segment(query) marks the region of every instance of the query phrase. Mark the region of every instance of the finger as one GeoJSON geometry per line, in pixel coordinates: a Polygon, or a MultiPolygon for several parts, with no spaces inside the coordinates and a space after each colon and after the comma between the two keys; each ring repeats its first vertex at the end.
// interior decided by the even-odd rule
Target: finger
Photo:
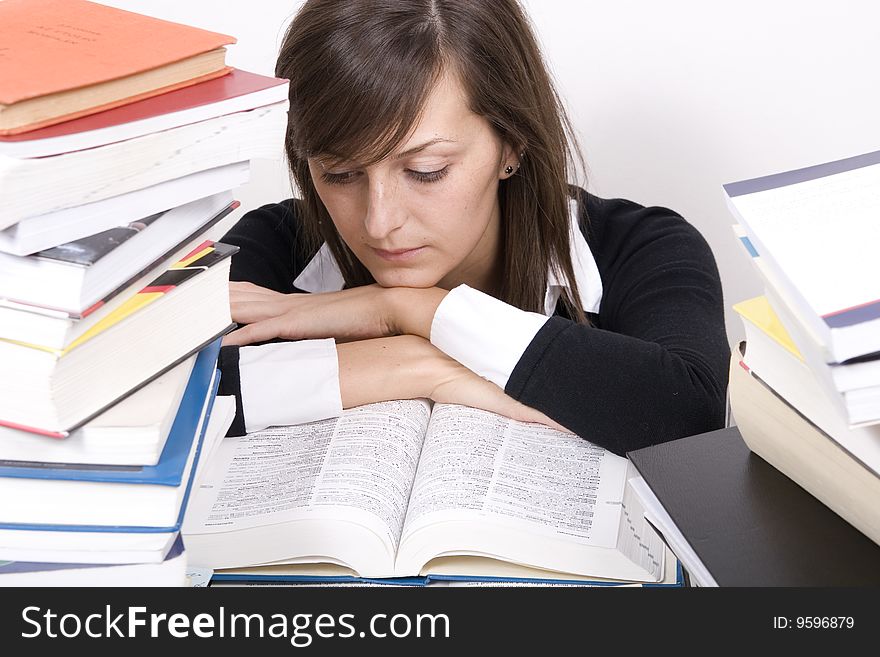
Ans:
{"type": "Polygon", "coordinates": [[[228,289],[230,297],[237,296],[248,296],[255,295],[258,289],[257,286],[247,282],[242,282],[230,281],[228,289]]]}
{"type": "Polygon", "coordinates": [[[242,309],[246,307],[256,308],[262,305],[270,302],[256,298],[246,297],[248,298],[238,297],[230,297],[229,301],[230,309],[234,312],[242,309]]]}
{"type": "Polygon", "coordinates": [[[287,337],[282,331],[284,324],[275,318],[270,319],[250,324],[228,334],[223,341],[223,345],[237,345],[242,346],[262,342],[279,337],[287,337]]]}
{"type": "Polygon", "coordinates": [[[526,413],[514,418],[520,421],[533,424],[539,424],[564,433],[571,434],[575,433],[542,413],[530,407],[523,407],[528,410],[526,413]]]}

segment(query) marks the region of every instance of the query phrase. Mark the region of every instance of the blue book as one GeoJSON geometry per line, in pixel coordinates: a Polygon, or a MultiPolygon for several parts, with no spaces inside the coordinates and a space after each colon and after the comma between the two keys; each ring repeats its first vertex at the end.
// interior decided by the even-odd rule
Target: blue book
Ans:
{"type": "Polygon", "coordinates": [[[200,449],[219,383],[219,371],[215,368],[221,343],[218,338],[199,353],[160,460],[155,466],[94,466],[75,464],[4,462],[0,466],[0,497],[17,503],[4,505],[0,513],[0,558],[20,558],[24,548],[47,554],[59,550],[84,556],[92,550],[145,550],[164,557],[181,525],[198,459],[200,449]]]}
{"type": "Polygon", "coordinates": [[[414,577],[382,578],[371,578],[352,575],[331,575],[261,574],[257,572],[216,572],[211,575],[211,585],[238,584],[244,583],[256,585],[293,584],[337,585],[342,584],[371,584],[401,586],[427,586],[435,584],[450,586],[495,585],[526,586],[575,586],[598,587],[633,586],[669,588],[685,586],[683,570],[678,559],[670,555],[671,559],[667,567],[667,576],[663,581],[656,583],[640,583],[595,579],[572,579],[562,574],[558,576],[534,577],[488,576],[436,574],[414,577]]]}

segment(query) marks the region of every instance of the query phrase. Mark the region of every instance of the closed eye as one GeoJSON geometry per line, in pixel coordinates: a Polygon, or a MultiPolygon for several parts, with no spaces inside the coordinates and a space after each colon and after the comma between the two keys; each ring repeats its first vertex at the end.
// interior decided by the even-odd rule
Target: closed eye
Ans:
{"type": "MultiPolygon", "coordinates": [[[[407,169],[406,174],[416,181],[422,183],[433,183],[438,181],[448,174],[449,164],[438,170],[432,171],[420,171],[407,169]]],[[[324,170],[321,174],[322,181],[331,185],[345,185],[354,182],[362,173],[358,171],[350,171],[338,173],[332,173],[324,170]]]]}
{"type": "Polygon", "coordinates": [[[323,171],[321,174],[322,181],[331,185],[343,185],[351,183],[360,172],[355,171],[351,171],[339,173],[334,173],[323,171]]]}
{"type": "Polygon", "coordinates": [[[424,183],[431,183],[436,182],[443,178],[448,172],[449,166],[447,165],[441,169],[434,171],[426,172],[411,170],[407,169],[407,173],[416,181],[424,183]]]}

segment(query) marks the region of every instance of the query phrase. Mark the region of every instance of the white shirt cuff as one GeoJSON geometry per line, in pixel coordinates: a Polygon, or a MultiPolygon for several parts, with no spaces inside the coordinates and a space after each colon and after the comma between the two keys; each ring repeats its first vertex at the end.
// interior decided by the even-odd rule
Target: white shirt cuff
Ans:
{"type": "Polygon", "coordinates": [[[430,337],[431,343],[445,353],[479,375],[495,383],[504,389],[513,370],[520,358],[537,333],[549,318],[541,314],[524,311],[468,286],[460,285],[449,292],[437,308],[432,323],[430,337]]]}
{"type": "Polygon", "coordinates": [[[239,351],[239,366],[242,402],[247,432],[257,431],[270,426],[298,424],[338,416],[342,413],[338,360],[335,342],[332,338],[318,340],[309,340],[243,347],[239,351]]]}

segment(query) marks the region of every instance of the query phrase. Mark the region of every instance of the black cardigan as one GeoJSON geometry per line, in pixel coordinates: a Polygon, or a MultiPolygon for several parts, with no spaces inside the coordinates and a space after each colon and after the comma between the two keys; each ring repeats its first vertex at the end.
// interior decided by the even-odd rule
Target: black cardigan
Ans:
{"type": "MultiPolygon", "coordinates": [[[[595,259],[604,288],[599,314],[590,316],[592,326],[578,325],[558,312],[542,327],[520,358],[504,390],[514,398],[541,411],[583,437],[618,454],[660,442],[717,429],[724,426],[729,348],[724,325],[722,288],[712,252],[703,237],[679,215],[663,207],[645,207],[623,199],[604,199],[579,191],[581,227],[595,259]]],[[[250,282],[285,293],[296,292],[293,282],[312,257],[296,247],[299,231],[295,200],[291,199],[249,212],[222,240],[241,248],[233,258],[231,279],[250,282]]],[[[237,369],[237,350],[225,347],[221,362],[224,380],[222,392],[237,395],[239,411],[234,427],[243,428],[237,369]]]]}

